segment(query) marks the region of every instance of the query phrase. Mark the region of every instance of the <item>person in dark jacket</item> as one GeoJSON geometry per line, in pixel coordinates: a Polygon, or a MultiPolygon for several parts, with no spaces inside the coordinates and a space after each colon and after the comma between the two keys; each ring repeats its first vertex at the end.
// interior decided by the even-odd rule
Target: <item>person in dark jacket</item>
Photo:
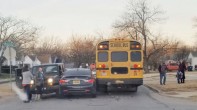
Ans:
{"type": "Polygon", "coordinates": [[[187,68],[186,69],[185,61],[181,61],[183,62],[179,64],[179,72],[180,70],[183,74],[181,79],[181,83],[185,83],[185,72],[187,68]]]}
{"type": "Polygon", "coordinates": [[[166,81],[166,77],[167,67],[165,64],[165,63],[161,64],[160,64],[158,68],[158,70],[160,74],[160,85],[165,85],[166,81]]]}
{"type": "Polygon", "coordinates": [[[44,83],[44,77],[42,68],[41,67],[37,70],[39,71],[35,74],[35,81],[37,92],[36,90],[36,95],[35,100],[39,100],[42,94],[42,91],[44,83]]]}
{"type": "Polygon", "coordinates": [[[27,95],[27,100],[23,101],[26,103],[30,102],[30,101],[32,97],[32,95],[30,91],[30,83],[33,78],[33,76],[29,70],[27,65],[26,64],[23,68],[22,76],[23,76],[22,84],[24,89],[24,91],[27,95]]]}

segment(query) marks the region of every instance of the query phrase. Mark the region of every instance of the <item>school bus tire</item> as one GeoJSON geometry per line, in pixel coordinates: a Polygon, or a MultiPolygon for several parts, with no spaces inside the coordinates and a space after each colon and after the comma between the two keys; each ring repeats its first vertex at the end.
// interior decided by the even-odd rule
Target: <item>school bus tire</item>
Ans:
{"type": "Polygon", "coordinates": [[[138,86],[134,86],[130,88],[131,92],[137,92],[138,88],[138,86]]]}
{"type": "Polygon", "coordinates": [[[105,85],[98,86],[97,84],[97,90],[101,92],[107,92],[107,86],[105,85]]]}

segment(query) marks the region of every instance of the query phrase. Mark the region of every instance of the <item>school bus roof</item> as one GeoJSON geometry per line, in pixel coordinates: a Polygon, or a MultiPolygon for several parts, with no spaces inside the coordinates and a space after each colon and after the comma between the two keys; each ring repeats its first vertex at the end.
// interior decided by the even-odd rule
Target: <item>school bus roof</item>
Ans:
{"type": "Polygon", "coordinates": [[[125,41],[135,41],[140,43],[141,44],[139,41],[131,39],[132,38],[128,38],[118,37],[119,38],[115,38],[105,39],[98,42],[97,45],[100,43],[109,41],[112,42],[110,41],[114,42],[125,41]]]}

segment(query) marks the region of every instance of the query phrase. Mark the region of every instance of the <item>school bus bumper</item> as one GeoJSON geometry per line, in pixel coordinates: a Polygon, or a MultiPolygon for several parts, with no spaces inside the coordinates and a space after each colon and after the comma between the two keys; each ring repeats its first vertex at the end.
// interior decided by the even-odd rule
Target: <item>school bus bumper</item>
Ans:
{"type": "Polygon", "coordinates": [[[97,84],[102,85],[108,85],[110,82],[111,85],[122,84],[129,85],[133,85],[138,86],[143,85],[143,78],[127,79],[129,78],[125,79],[115,79],[101,78],[103,79],[97,78],[97,84]]]}

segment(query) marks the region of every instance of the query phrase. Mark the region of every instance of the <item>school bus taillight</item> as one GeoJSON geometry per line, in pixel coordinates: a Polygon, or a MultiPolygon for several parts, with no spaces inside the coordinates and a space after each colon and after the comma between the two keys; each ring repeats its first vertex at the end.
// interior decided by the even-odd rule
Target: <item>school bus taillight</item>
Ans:
{"type": "Polygon", "coordinates": [[[142,66],[138,64],[134,64],[133,67],[136,68],[140,68],[142,66]]]}
{"type": "Polygon", "coordinates": [[[105,68],[107,66],[104,64],[102,64],[102,68],[105,68]]]}
{"type": "Polygon", "coordinates": [[[99,68],[105,68],[107,66],[104,64],[100,65],[99,64],[99,68]]]}

